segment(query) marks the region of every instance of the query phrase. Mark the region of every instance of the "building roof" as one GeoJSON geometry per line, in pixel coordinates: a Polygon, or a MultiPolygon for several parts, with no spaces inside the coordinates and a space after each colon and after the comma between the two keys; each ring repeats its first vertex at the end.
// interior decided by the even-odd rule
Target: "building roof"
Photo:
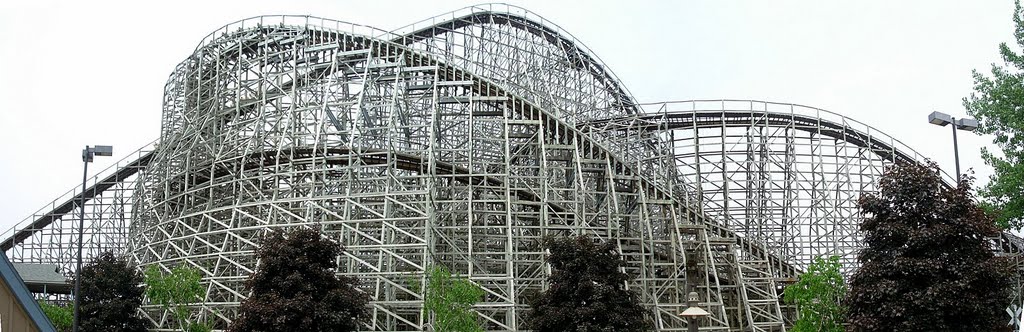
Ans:
{"type": "Polygon", "coordinates": [[[30,319],[41,332],[56,332],[56,330],[30,292],[27,286],[6,256],[6,254],[0,254],[0,278],[6,286],[10,289],[13,296],[13,300],[22,308],[30,319]]]}
{"type": "Polygon", "coordinates": [[[70,284],[65,276],[59,272],[59,266],[55,264],[44,264],[12,263],[15,269],[31,292],[36,293],[61,294],[70,294],[71,288],[70,284]]]}

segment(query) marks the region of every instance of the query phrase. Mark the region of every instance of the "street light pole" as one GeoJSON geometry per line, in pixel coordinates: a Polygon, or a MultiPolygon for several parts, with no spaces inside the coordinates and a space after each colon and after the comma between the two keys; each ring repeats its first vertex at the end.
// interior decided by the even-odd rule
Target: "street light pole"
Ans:
{"type": "MultiPolygon", "coordinates": [[[[955,161],[955,167],[957,179],[957,185],[958,187],[961,180],[961,175],[959,157],[958,149],[957,130],[957,125],[951,126],[953,134],[954,149],[955,161]]],[[[953,119],[953,123],[956,123],[956,119],[951,117],[953,119]]]]}
{"type": "Polygon", "coordinates": [[[941,126],[952,125],[954,148],[955,162],[957,182],[958,187],[961,179],[958,149],[957,130],[974,131],[979,125],[978,121],[972,118],[965,118],[957,119],[947,114],[939,112],[932,112],[928,117],[929,123],[941,126]]]}
{"type": "Polygon", "coordinates": [[[89,162],[93,161],[94,156],[112,156],[112,146],[96,146],[91,148],[87,146],[82,150],[83,169],[82,192],[81,190],[79,203],[80,213],[80,217],[78,231],[78,239],[74,291],[73,332],[78,332],[80,325],[80,290],[82,262],[83,240],[85,212],[85,205],[87,185],[87,171],[89,162]]]}

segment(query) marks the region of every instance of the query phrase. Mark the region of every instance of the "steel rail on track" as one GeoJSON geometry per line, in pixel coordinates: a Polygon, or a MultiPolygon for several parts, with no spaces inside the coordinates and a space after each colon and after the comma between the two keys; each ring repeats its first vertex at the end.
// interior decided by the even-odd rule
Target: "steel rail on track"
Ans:
{"type": "MultiPolygon", "coordinates": [[[[609,74],[601,63],[596,60],[569,38],[561,35],[556,30],[522,16],[505,12],[481,11],[458,17],[393,38],[390,42],[404,47],[416,42],[453,30],[481,24],[505,24],[542,38],[562,49],[575,66],[584,67],[614,92],[621,107],[638,114],[614,118],[594,120],[572,126],[563,124],[582,133],[622,125],[625,120],[650,122],[638,128],[665,129],[664,125],[658,121],[667,120],[670,128],[695,128],[730,126],[751,125],[751,114],[765,115],[768,124],[785,125],[796,121],[821,128],[815,132],[833,138],[845,140],[858,146],[868,148],[886,160],[918,162],[913,157],[889,144],[878,140],[849,126],[815,117],[789,113],[746,111],[686,111],[644,114],[616,79],[609,74]]],[[[74,209],[83,197],[88,200],[147,166],[154,157],[155,152],[149,152],[65,202],[0,243],[0,250],[8,250],[74,209]]],[[[498,85],[457,69],[449,67],[451,74],[474,76],[474,80],[482,79],[487,84],[474,85],[484,93],[503,93],[511,95],[498,85]]],[[[301,82],[295,81],[282,83],[278,96],[287,95],[288,91],[301,88],[301,82]]],[[[529,105],[530,112],[552,116],[545,111],[538,110],[524,100],[518,100],[517,106],[529,105]]],[[[302,76],[317,76],[331,73],[329,69],[309,71],[302,76]]],[[[351,40],[369,44],[373,43],[372,37],[352,36],[351,40]]],[[[738,243],[746,248],[755,248],[742,237],[736,236],[738,243]]],[[[717,233],[727,236],[733,233],[719,225],[717,233]]],[[[631,169],[625,161],[617,160],[620,168],[631,169]]],[[[255,109],[256,105],[240,105],[243,111],[255,109]]],[[[557,119],[548,118],[552,125],[559,126],[557,119]]],[[[244,46],[237,49],[242,53],[250,49],[244,46]]],[[[592,142],[603,150],[607,149],[598,143],[592,142]]],[[[406,159],[407,164],[417,162],[406,159]]],[[[441,61],[430,59],[442,65],[441,61]]],[[[784,263],[779,266],[790,266],[784,263]]],[[[274,99],[272,95],[267,100],[274,99]]],[[[416,166],[406,166],[411,169],[416,166]]]]}
{"type": "Polygon", "coordinates": [[[599,155],[603,155],[613,163],[613,168],[621,170],[625,173],[635,175],[640,186],[653,193],[668,198],[683,208],[718,236],[734,238],[737,244],[753,253],[766,258],[775,266],[785,267],[787,271],[778,271],[784,275],[791,276],[797,275],[799,270],[775,255],[770,253],[760,245],[741,236],[736,236],[735,232],[719,224],[710,216],[702,213],[703,210],[696,206],[691,206],[661,186],[654,183],[632,167],[618,155],[611,152],[608,148],[592,139],[589,134],[580,130],[542,108],[506,90],[499,85],[489,80],[450,66],[438,60],[425,57],[417,52],[411,52],[405,54],[414,65],[437,65],[444,68],[443,72],[450,79],[456,80],[468,78],[475,83],[470,86],[478,95],[489,96],[505,96],[509,97],[504,103],[507,108],[521,111],[523,115],[545,122],[548,130],[564,132],[568,136],[580,137],[581,150],[595,152],[599,155]]]}
{"type": "Polygon", "coordinates": [[[467,27],[483,24],[504,24],[542,38],[561,49],[568,56],[571,63],[575,69],[585,68],[613,93],[619,107],[626,109],[631,114],[637,114],[641,113],[629,93],[625,91],[620,82],[609,74],[604,65],[595,59],[586,51],[569,38],[561,35],[557,30],[532,20],[524,16],[506,12],[481,11],[472,13],[410,32],[392,40],[393,43],[407,46],[414,43],[448,32],[467,27]]]}
{"type": "MultiPolygon", "coordinates": [[[[519,110],[529,117],[546,122],[548,130],[561,130],[580,138],[581,149],[606,156],[613,164],[613,168],[629,174],[636,175],[638,183],[645,189],[674,201],[712,230],[718,236],[734,238],[737,244],[755,254],[768,259],[776,266],[785,267],[786,271],[778,271],[786,275],[796,275],[797,269],[752,241],[736,235],[733,231],[715,222],[711,216],[703,214],[698,207],[686,204],[684,199],[675,196],[665,189],[642,176],[630,164],[601,144],[595,141],[587,134],[531,102],[505,90],[502,86],[485,78],[447,64],[439,60],[394,42],[377,40],[372,37],[347,35],[350,38],[338,38],[350,42],[338,45],[339,48],[370,47],[379,54],[400,55],[396,52],[401,49],[409,62],[420,65],[434,64],[445,69],[441,72],[450,79],[469,79],[476,83],[471,86],[479,95],[499,96],[503,95],[509,97],[502,107],[519,110]]],[[[81,196],[76,196],[17,233],[14,237],[4,240],[2,249],[7,250],[72,210],[81,196]]],[[[478,13],[476,17],[503,18],[519,17],[508,22],[519,22],[518,26],[534,33],[556,33],[552,30],[542,30],[528,27],[543,27],[543,25],[518,16],[511,16],[507,13],[478,13]]],[[[281,89],[269,98],[263,98],[265,102],[286,95],[290,91],[301,88],[302,82],[297,79],[280,85],[281,89]]],[[[220,125],[228,124],[235,116],[256,110],[257,104],[239,105],[240,111],[226,114],[220,125]]],[[[105,180],[87,189],[83,195],[89,199],[113,185],[105,180]]],[[[115,181],[137,173],[140,167],[126,167],[109,178],[115,181]]],[[[331,73],[331,69],[325,68],[305,73],[301,76],[319,76],[331,73]]],[[[145,166],[154,158],[155,152],[151,152],[137,161],[139,166],[145,166]]],[[[316,31],[342,35],[341,33],[327,29],[315,30],[307,27],[301,32],[311,34],[316,31]]],[[[238,53],[255,49],[249,47],[242,47],[235,49],[238,53]]],[[[601,68],[600,64],[588,56],[591,65],[601,68]]],[[[545,40],[556,40],[573,44],[565,38],[545,40]]],[[[603,79],[617,82],[613,78],[605,74],[603,79]]],[[[576,54],[586,54],[580,49],[576,48],[576,54]]],[[[622,106],[637,107],[633,102],[622,106]]],[[[628,97],[620,87],[620,95],[628,97]]],[[[274,27],[262,27],[262,29],[274,29],[274,27]]],[[[426,32],[421,32],[418,36],[422,36],[426,32]]],[[[486,22],[474,22],[480,24],[486,22]]]]}
{"type": "MultiPolygon", "coordinates": [[[[475,82],[471,87],[477,94],[489,96],[508,96],[504,107],[520,110],[526,115],[547,122],[546,128],[560,128],[581,138],[583,150],[596,150],[602,154],[606,154],[614,163],[614,168],[636,175],[640,184],[648,189],[676,201],[681,206],[690,209],[692,214],[699,215],[702,223],[712,228],[714,233],[719,236],[735,238],[738,245],[771,260],[774,266],[786,267],[788,271],[779,271],[791,276],[797,273],[797,269],[753,242],[739,236],[734,236],[734,232],[714,222],[711,216],[701,214],[696,207],[684,204],[678,197],[674,197],[662,188],[652,183],[646,179],[628,163],[599,143],[592,141],[588,135],[554,115],[529,101],[507,91],[499,84],[492,82],[488,79],[455,67],[415,50],[408,49],[406,45],[398,44],[392,41],[382,41],[366,36],[346,35],[350,38],[336,38],[348,41],[337,46],[342,49],[360,47],[368,47],[378,54],[399,55],[397,50],[403,50],[407,60],[415,66],[436,65],[445,69],[442,73],[452,80],[469,79],[475,82]]],[[[295,89],[301,88],[303,80],[295,79],[281,84],[281,90],[270,97],[280,97],[295,89]]],[[[240,113],[227,113],[221,125],[229,123],[231,118],[254,110],[257,106],[253,104],[242,106],[240,113]]],[[[334,71],[328,67],[311,71],[300,75],[306,77],[313,75],[325,75],[334,71]]],[[[329,35],[342,34],[328,29],[317,30],[306,27],[301,33],[311,34],[315,31],[329,35]]],[[[508,13],[490,13],[495,16],[508,16],[508,13]]],[[[265,103],[274,98],[264,98],[265,103]]],[[[252,50],[244,47],[240,51],[252,50]]],[[[268,26],[261,29],[274,29],[268,26]]],[[[538,22],[533,25],[541,26],[538,22]]],[[[525,22],[530,20],[522,18],[525,22]]],[[[487,22],[475,22],[481,24],[487,22]]]]}
{"type": "MultiPolygon", "coordinates": [[[[446,32],[443,28],[456,29],[483,23],[499,24],[506,23],[515,28],[522,29],[557,45],[572,59],[577,66],[584,66],[613,90],[619,103],[633,112],[638,110],[628,93],[623,89],[616,79],[608,74],[602,65],[570,39],[560,35],[556,30],[518,15],[498,12],[478,12],[393,38],[392,42],[404,46],[446,32]]],[[[83,197],[88,200],[124,179],[137,173],[140,169],[145,168],[154,157],[156,151],[151,151],[88,188],[83,192],[67,200],[0,243],[0,250],[7,251],[73,210],[81,201],[83,197]]],[[[302,87],[302,79],[281,83],[281,89],[267,93],[271,97],[265,98],[267,102],[302,87]]],[[[232,117],[254,111],[258,106],[256,102],[240,106],[240,112],[225,115],[224,124],[231,121],[232,117]]],[[[332,73],[329,67],[308,72],[302,76],[319,76],[332,73]]],[[[241,45],[232,52],[255,51],[256,41],[254,41],[246,45],[241,45]]],[[[366,37],[355,38],[366,44],[372,43],[372,38],[366,37]]],[[[261,28],[269,32],[277,27],[266,26],[261,28]]],[[[220,56],[233,56],[231,52],[220,56]]],[[[562,209],[553,206],[557,211],[562,209]]],[[[324,31],[337,33],[326,29],[324,31]]]]}
{"type": "MultiPolygon", "coordinates": [[[[331,158],[349,155],[354,155],[363,163],[367,165],[392,165],[398,169],[423,173],[429,172],[430,168],[428,157],[380,149],[337,147],[328,148],[293,148],[289,150],[290,154],[286,156],[277,156],[278,150],[269,150],[252,152],[243,156],[250,161],[242,166],[246,169],[265,167],[322,157],[327,159],[324,163],[334,165],[347,165],[349,160],[331,158]],[[389,156],[395,156],[392,160],[389,156]]],[[[453,175],[454,180],[465,183],[495,185],[503,185],[504,181],[489,175],[473,174],[470,169],[456,164],[442,161],[434,160],[434,168],[436,173],[440,175],[453,175]]],[[[168,181],[172,183],[188,181],[186,187],[193,188],[200,187],[207,183],[214,183],[218,178],[232,175],[229,168],[220,168],[211,174],[187,173],[178,175],[182,180],[168,181]]],[[[538,194],[524,190],[514,190],[514,195],[525,200],[539,202],[543,200],[538,194]]],[[[563,212],[567,209],[553,203],[546,203],[554,212],[563,212]]],[[[196,169],[201,169],[212,164],[210,163],[192,165],[196,169]]],[[[216,162],[230,166],[238,163],[230,162],[216,162]]]]}
{"type": "MultiPolygon", "coordinates": [[[[639,114],[643,111],[618,80],[608,72],[605,66],[571,38],[561,35],[557,30],[523,16],[507,12],[479,11],[403,34],[397,34],[389,41],[397,45],[406,46],[457,29],[484,24],[507,24],[511,27],[522,30],[541,38],[563,50],[576,69],[583,67],[603,84],[613,94],[618,106],[631,114],[639,114]]],[[[291,91],[301,88],[301,80],[297,79],[280,84],[279,90],[268,91],[266,100],[286,95],[291,91]]],[[[230,57],[247,51],[256,52],[257,41],[250,41],[219,56],[230,57]]],[[[319,76],[332,73],[332,69],[329,67],[314,69],[302,74],[302,76],[319,76]]],[[[244,114],[259,106],[254,103],[247,103],[239,113],[244,114]]],[[[277,27],[271,26],[261,26],[250,30],[273,31],[277,27]]],[[[374,37],[352,35],[354,41],[360,39],[371,41],[374,37]]],[[[334,34],[338,32],[327,29],[318,30],[334,34]]],[[[316,29],[310,29],[308,33],[316,29]]]]}
{"type": "MultiPolygon", "coordinates": [[[[776,286],[777,278],[795,278],[801,269],[770,250],[766,241],[750,238],[727,225],[728,216],[712,216],[701,207],[703,197],[694,198],[682,179],[670,175],[666,182],[639,163],[643,161],[620,149],[603,134],[623,130],[651,131],[760,125],[788,127],[843,141],[868,150],[883,160],[895,162],[920,162],[918,156],[909,154],[893,139],[888,142],[848,124],[800,114],[750,110],[699,110],[645,113],[642,104],[636,103],[613,74],[584,48],[555,29],[521,15],[509,13],[484,11],[455,17],[402,35],[389,34],[387,39],[347,33],[314,26],[263,26],[238,32],[283,32],[292,36],[290,44],[274,40],[260,42],[259,36],[237,34],[234,39],[214,40],[221,48],[210,46],[195,54],[179,66],[186,78],[193,74],[202,82],[218,71],[204,71],[205,61],[188,62],[194,59],[256,57],[267,48],[285,50],[304,46],[291,43],[309,36],[309,42],[334,42],[334,51],[366,51],[375,56],[384,55],[414,67],[432,67],[435,75],[445,81],[466,81],[465,89],[477,96],[502,97],[479,100],[498,111],[485,114],[494,120],[527,119],[543,125],[532,134],[575,145],[580,158],[604,159],[609,164],[603,172],[630,178],[628,189],[610,188],[607,193],[636,193],[649,195],[681,214],[665,222],[703,228],[704,234],[722,237],[729,245],[767,264],[765,280],[772,280],[768,287],[776,286]],[[529,92],[518,93],[497,75],[473,72],[473,67],[446,63],[444,56],[415,48],[415,43],[469,27],[488,24],[511,27],[534,36],[525,38],[538,43],[546,42],[565,53],[556,58],[575,71],[572,76],[587,80],[587,86],[604,88],[601,101],[628,114],[604,119],[573,122],[559,115],[557,108],[542,106],[544,100],[529,99],[529,92]]],[[[517,198],[531,209],[549,209],[557,213],[565,212],[565,219],[580,219],[559,203],[547,201],[534,190],[518,188],[508,191],[513,171],[508,171],[509,180],[487,174],[474,174],[472,167],[428,154],[407,153],[401,149],[364,148],[345,143],[323,148],[310,147],[270,148],[254,152],[232,153],[231,157],[192,164],[188,170],[167,179],[172,185],[182,185],[167,192],[205,187],[240,174],[233,170],[272,167],[277,164],[299,164],[311,162],[345,165],[357,160],[365,165],[382,165],[399,170],[446,177],[453,181],[506,188],[506,196],[517,198]]],[[[1,242],[0,249],[7,251],[72,212],[83,201],[92,200],[119,183],[130,183],[128,179],[156,161],[175,160],[175,156],[150,151],[99,180],[82,192],[68,199],[1,242]]],[[[257,111],[260,107],[335,75],[352,74],[339,66],[297,68],[290,80],[256,92],[254,97],[214,106],[225,113],[212,116],[213,127],[229,126],[241,116],[257,111]]],[[[360,61],[361,55],[336,56],[326,60],[313,56],[281,56],[279,61],[331,61],[360,61]]],[[[189,116],[189,112],[205,112],[187,104],[184,108],[165,111],[174,116],[189,116]]],[[[676,251],[640,241],[639,246],[648,245],[652,254],[662,256],[676,251]]],[[[505,169],[521,156],[505,157],[505,169]]],[[[1003,245],[1014,248],[1020,241],[1004,240],[1003,245]]],[[[331,122],[340,129],[335,115],[327,111],[331,122]]],[[[744,274],[743,266],[738,266],[738,278],[744,274]]],[[[639,219],[629,223],[643,225],[645,220],[639,219]]],[[[741,303],[752,304],[745,294],[741,303]]],[[[513,35],[523,39],[523,34],[513,31],[513,35]]],[[[508,142],[507,149],[518,143],[508,142]]]]}
{"type": "MultiPolygon", "coordinates": [[[[763,125],[785,127],[814,134],[818,134],[834,139],[851,143],[859,147],[868,149],[884,160],[888,160],[894,163],[923,163],[912,155],[922,156],[911,149],[913,155],[882,140],[872,139],[874,136],[849,125],[829,120],[819,116],[802,114],[794,112],[782,112],[752,109],[748,110],[736,109],[706,110],[691,109],[687,110],[652,112],[630,116],[623,116],[594,120],[577,124],[577,128],[587,131],[609,131],[642,130],[650,132],[677,129],[692,129],[759,126],[763,125]]],[[[1008,232],[1000,232],[998,248],[1006,253],[1024,252],[1024,240],[1008,232]]],[[[694,102],[750,102],[766,104],[776,104],[771,102],[750,100],[686,100],[682,101],[663,102],[665,104],[682,104],[694,102]]],[[[940,182],[946,190],[952,190],[955,186],[951,177],[943,171],[940,182]]],[[[777,104],[803,107],[836,115],[837,114],[811,107],[792,104],[777,104]]],[[[891,138],[891,136],[879,131],[882,135],[891,138]]]]}
{"type": "Polygon", "coordinates": [[[781,126],[788,127],[792,124],[793,129],[826,136],[841,141],[845,141],[860,147],[869,149],[883,159],[895,162],[919,162],[914,157],[881,140],[872,140],[873,136],[848,126],[817,117],[798,114],[762,111],[738,111],[687,110],[659,113],[649,113],[645,115],[612,118],[590,121],[576,126],[588,130],[615,131],[621,129],[655,131],[677,129],[692,129],[730,127],[742,127],[754,125],[781,126]],[[642,121],[638,125],[635,121],[642,121]]]}
{"type": "Polygon", "coordinates": [[[14,235],[0,242],[0,251],[7,251],[44,228],[73,210],[76,206],[81,205],[83,198],[87,201],[92,199],[103,192],[145,168],[153,158],[155,153],[154,151],[150,151],[126,165],[119,168],[112,174],[95,183],[84,191],[63,202],[51,211],[34,220],[31,224],[14,233],[14,235]]]}

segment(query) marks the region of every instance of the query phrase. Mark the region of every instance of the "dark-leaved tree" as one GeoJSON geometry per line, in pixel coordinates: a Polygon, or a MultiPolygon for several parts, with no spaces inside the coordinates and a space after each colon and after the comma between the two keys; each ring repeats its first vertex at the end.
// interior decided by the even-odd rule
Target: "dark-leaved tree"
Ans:
{"type": "Polygon", "coordinates": [[[531,303],[533,311],[528,322],[529,328],[539,332],[554,332],[575,331],[579,332],[610,331],[626,332],[645,331],[649,326],[646,311],[640,306],[637,292],[625,289],[625,283],[631,278],[620,269],[624,263],[611,242],[596,243],[589,237],[581,236],[570,238],[549,238],[544,240],[543,247],[551,251],[547,260],[552,269],[548,290],[538,295],[531,303]]]}
{"type": "Polygon", "coordinates": [[[105,252],[83,267],[81,272],[80,313],[80,330],[84,332],[128,332],[145,331],[148,326],[147,321],[138,315],[145,289],[141,285],[144,278],[137,268],[124,257],[120,257],[111,252],[105,252]]]}
{"type": "Polygon", "coordinates": [[[344,251],[341,245],[323,237],[320,232],[310,229],[299,229],[287,233],[273,232],[263,238],[256,254],[260,262],[255,272],[246,282],[246,286],[251,292],[250,297],[241,303],[240,314],[230,327],[229,331],[242,332],[317,331],[356,331],[367,314],[368,295],[357,289],[358,279],[336,275],[336,258],[344,251]]]}
{"type": "Polygon", "coordinates": [[[856,331],[1001,331],[1008,320],[1004,311],[1009,303],[1008,289],[1011,272],[1006,261],[994,256],[985,237],[997,235],[999,231],[990,217],[978,206],[969,190],[972,179],[964,179],[955,190],[943,186],[936,165],[914,165],[889,166],[879,181],[879,193],[862,196],[859,203],[865,218],[860,228],[866,245],[858,257],[861,266],[851,278],[848,302],[848,321],[856,331]]]}

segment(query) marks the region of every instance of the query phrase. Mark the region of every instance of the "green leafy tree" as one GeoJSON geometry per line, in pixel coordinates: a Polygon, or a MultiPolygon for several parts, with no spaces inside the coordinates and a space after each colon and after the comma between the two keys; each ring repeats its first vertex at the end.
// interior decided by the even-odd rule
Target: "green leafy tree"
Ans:
{"type": "Polygon", "coordinates": [[[630,332],[647,330],[650,325],[647,319],[647,312],[640,306],[637,292],[625,289],[626,282],[630,280],[629,276],[620,270],[624,264],[612,242],[595,243],[590,237],[582,236],[571,238],[548,238],[544,240],[543,247],[551,252],[546,261],[551,265],[552,273],[548,279],[549,287],[535,298],[531,304],[533,311],[527,323],[532,330],[539,332],[555,332],[574,331],[581,332],[604,331],[630,332]]]}
{"type": "Polygon", "coordinates": [[[787,287],[784,292],[784,298],[786,302],[796,304],[799,317],[790,331],[795,332],[840,332],[845,331],[843,324],[845,317],[845,309],[841,302],[845,298],[847,290],[840,270],[841,266],[838,256],[831,256],[827,260],[819,257],[808,267],[807,271],[801,275],[798,282],[787,287]]]}
{"type": "Polygon", "coordinates": [[[147,286],[147,295],[151,302],[158,304],[166,310],[170,311],[178,327],[187,332],[207,332],[213,329],[211,325],[194,318],[189,305],[201,300],[205,292],[201,282],[201,275],[199,271],[193,268],[178,266],[171,269],[170,273],[163,274],[157,265],[150,265],[145,272],[145,282],[147,286]]]}
{"type": "Polygon", "coordinates": [[[48,303],[41,300],[38,302],[44,313],[53,324],[58,332],[67,332],[72,331],[73,317],[73,308],[66,306],[61,306],[48,303]]]}
{"type": "Polygon", "coordinates": [[[111,252],[105,252],[83,267],[81,273],[81,289],[79,302],[80,308],[80,331],[85,332],[97,331],[110,332],[126,332],[145,331],[148,325],[146,321],[137,314],[143,299],[144,289],[141,285],[143,279],[136,267],[125,258],[117,256],[111,252]]]}
{"type": "Polygon", "coordinates": [[[471,310],[471,306],[481,300],[484,294],[482,289],[468,280],[453,277],[448,270],[440,266],[435,266],[429,270],[426,295],[424,302],[424,308],[433,317],[432,321],[433,331],[456,332],[472,332],[483,331],[477,321],[477,315],[471,310]]]}
{"type": "Polygon", "coordinates": [[[956,189],[945,188],[941,183],[937,166],[933,163],[929,165],[901,165],[887,168],[879,182],[879,193],[861,196],[859,204],[865,217],[860,227],[866,245],[857,256],[861,266],[851,278],[847,319],[857,331],[999,331],[1006,328],[1005,310],[1009,303],[1010,267],[1004,259],[995,257],[985,237],[999,234],[999,230],[988,215],[976,204],[970,191],[971,178],[967,176],[956,189]]]}
{"type": "Polygon", "coordinates": [[[242,302],[239,316],[232,324],[228,330],[238,332],[307,331],[356,331],[368,314],[367,307],[370,296],[358,289],[358,281],[355,277],[339,276],[335,273],[337,257],[343,253],[343,246],[324,237],[320,232],[310,229],[299,229],[287,233],[273,232],[264,237],[256,253],[260,263],[245,285],[251,292],[250,297],[242,302]]]}
{"type": "MultiPolygon", "coordinates": [[[[979,120],[980,124],[978,131],[984,134],[995,135],[994,142],[1000,150],[1001,156],[983,147],[982,158],[995,170],[989,182],[979,193],[985,200],[986,209],[996,214],[996,221],[1001,227],[1018,229],[1024,226],[1024,183],[1024,56],[1015,52],[1005,42],[998,47],[1005,65],[992,65],[990,77],[974,70],[974,91],[969,98],[964,98],[963,103],[969,114],[979,120]]],[[[1018,47],[1024,47],[1024,14],[1019,0],[1015,4],[1014,22],[1016,27],[1014,35],[1018,47]]]]}

